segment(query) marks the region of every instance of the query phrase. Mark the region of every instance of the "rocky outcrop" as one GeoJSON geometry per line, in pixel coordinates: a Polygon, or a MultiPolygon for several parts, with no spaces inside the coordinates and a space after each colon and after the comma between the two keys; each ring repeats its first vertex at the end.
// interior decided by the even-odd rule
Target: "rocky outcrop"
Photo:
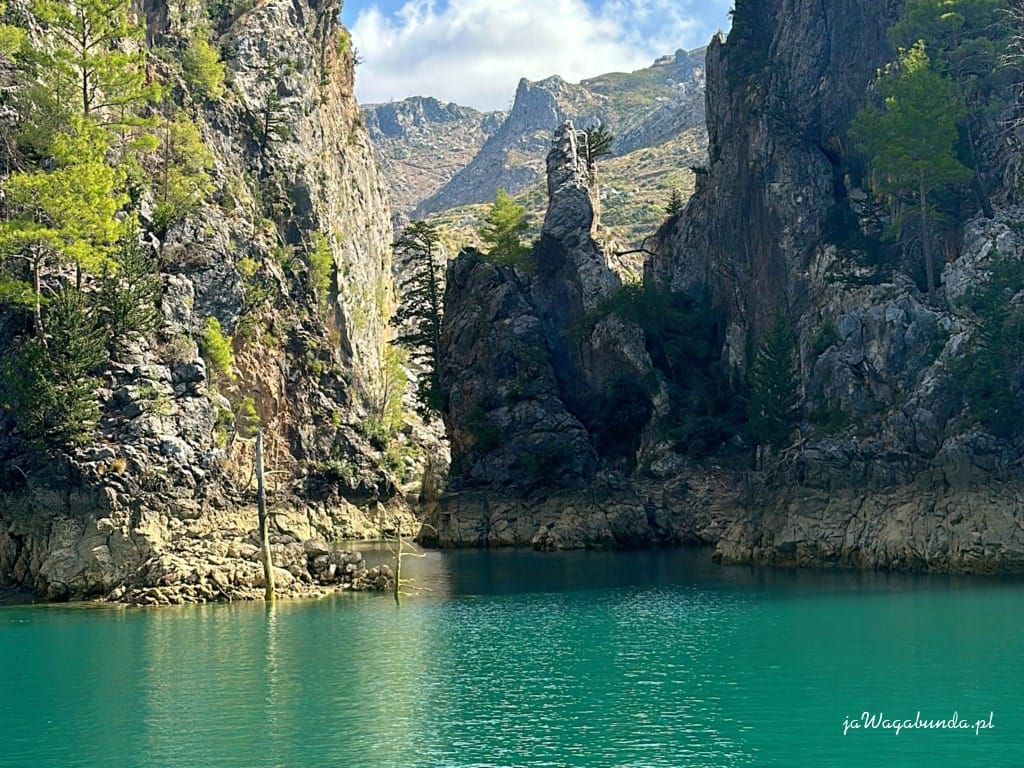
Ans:
{"type": "MultiPolygon", "coordinates": [[[[214,104],[199,95],[170,67],[159,76],[174,78],[174,98],[185,104],[213,156],[214,193],[209,201],[153,239],[164,285],[159,335],[117,355],[103,373],[97,396],[103,416],[92,442],[68,454],[39,453],[5,414],[0,425],[0,586],[25,585],[54,600],[100,597],[154,601],[249,597],[259,591],[252,489],[253,450],[246,423],[258,418],[265,432],[272,493],[272,532],[286,576],[279,581],[288,595],[322,588],[327,570],[294,554],[311,540],[376,534],[402,512],[380,452],[361,432],[367,408],[380,388],[383,349],[393,302],[387,198],[352,91],[353,59],[337,20],[341,4],[332,0],[267,0],[239,15],[216,19],[216,41],[228,64],[227,93],[214,104]],[[218,371],[205,364],[197,344],[210,317],[217,319],[234,350],[234,370],[218,371]],[[312,288],[313,251],[328,252],[331,272],[326,296],[312,288]]],[[[190,0],[146,0],[147,43],[175,54],[195,35],[206,10],[190,0]]],[[[0,337],[6,344],[17,331],[11,316],[0,316],[0,337]]],[[[151,228],[152,201],[141,200],[142,221],[151,228]]],[[[352,573],[336,585],[366,585],[367,579],[352,573]]]]}
{"type": "Polygon", "coordinates": [[[839,290],[825,307],[833,312],[835,332],[826,350],[808,351],[812,366],[807,384],[809,405],[835,417],[836,436],[814,435],[786,453],[755,482],[756,494],[723,536],[718,552],[724,561],[990,573],[1024,572],[1024,507],[1019,469],[1023,452],[1019,440],[1001,439],[987,432],[966,412],[961,360],[975,342],[976,321],[967,309],[965,294],[986,284],[998,260],[1024,261],[1024,240],[1019,231],[1024,209],[1000,210],[992,221],[980,216],[967,225],[963,254],[943,271],[949,307],[928,306],[909,281],[839,290]]]}
{"type": "MultiPolygon", "coordinates": [[[[887,2],[823,4],[791,0],[751,0],[737,5],[730,38],[714,40],[708,51],[709,164],[698,173],[698,188],[685,213],[664,226],[646,272],[648,285],[694,298],[709,291],[715,312],[727,326],[721,360],[736,382],[743,381],[751,352],[779,317],[794,328],[803,413],[788,448],[758,453],[757,470],[750,469],[751,448],[739,434],[712,457],[697,462],[672,438],[660,382],[643,388],[645,400],[609,400],[610,372],[623,371],[623,382],[656,381],[636,328],[611,313],[593,313],[611,292],[598,259],[590,259],[592,213],[570,133],[558,134],[548,169],[551,203],[531,276],[461,258],[450,303],[460,321],[459,336],[480,350],[461,362],[486,392],[501,392],[501,364],[482,350],[506,350],[512,337],[502,328],[523,328],[515,361],[542,336],[544,353],[537,358],[549,398],[571,417],[574,440],[561,443],[558,467],[579,467],[572,459],[586,458],[594,472],[562,471],[563,485],[537,478],[517,493],[508,478],[486,475],[458,484],[441,500],[424,539],[446,546],[616,547],[683,542],[715,543],[721,562],[978,573],[1024,573],[1024,515],[1021,438],[979,424],[963,374],[967,354],[979,344],[979,324],[969,294],[986,285],[1000,260],[1024,261],[1023,209],[1007,208],[967,221],[962,242],[948,248],[938,295],[926,296],[897,260],[870,259],[865,243],[885,225],[849,172],[847,128],[877,69],[892,56],[885,35],[899,4],[887,2]],[[607,448],[628,435],[641,440],[646,466],[635,469],[607,448]],[[644,415],[612,440],[602,440],[601,429],[642,401],[644,415]],[[473,320],[462,291],[469,286],[488,313],[473,320]],[[851,226],[852,238],[836,238],[837,213],[851,226]],[[597,343],[604,323],[622,323],[605,344],[597,343]]],[[[1007,306],[1020,307],[1024,295],[1015,285],[1006,295],[1007,306]]],[[[494,423],[491,438],[500,447],[504,423],[494,423]]],[[[466,389],[454,371],[448,373],[454,387],[466,389]]],[[[1019,390],[1023,381],[1019,367],[1011,376],[1019,390]]]]}
{"type": "Polygon", "coordinates": [[[442,331],[443,365],[439,377],[448,397],[445,420],[453,451],[449,493],[442,497],[420,536],[426,541],[454,544],[536,542],[550,549],[564,545],[564,536],[588,538],[550,516],[569,490],[591,500],[578,508],[580,516],[606,519],[609,535],[601,541],[673,539],[672,525],[657,535],[647,524],[637,495],[621,480],[607,479],[599,471],[635,462],[636,436],[653,409],[651,394],[634,382],[655,376],[638,327],[615,317],[597,318],[595,311],[621,286],[591,234],[594,220],[588,173],[577,143],[580,139],[570,122],[558,130],[548,157],[549,205],[541,238],[531,255],[533,271],[488,262],[478,252],[464,252],[449,266],[442,331]],[[629,514],[599,501],[617,481],[632,500],[629,514]],[[490,532],[499,529],[510,533],[498,537],[490,532]],[[539,512],[524,514],[525,507],[539,512]]]}
{"type": "MultiPolygon", "coordinates": [[[[137,491],[129,498],[95,477],[81,478],[81,488],[61,494],[52,488],[64,477],[41,481],[9,500],[0,522],[0,563],[4,564],[4,582],[26,588],[44,599],[57,601],[95,597],[142,605],[263,598],[263,573],[259,555],[255,508],[238,500],[181,498],[174,489],[137,491]]],[[[326,543],[325,537],[359,537],[380,527],[367,513],[344,503],[321,508],[277,506],[272,514],[272,553],[277,593],[283,597],[311,596],[339,589],[386,589],[388,573],[366,568],[361,556],[326,543]]]]}
{"type": "Polygon", "coordinates": [[[877,69],[892,56],[885,34],[898,5],[890,2],[823,4],[772,0],[754,0],[738,5],[728,40],[717,38],[708,49],[709,163],[684,214],[659,232],[658,255],[647,264],[647,280],[681,294],[709,287],[729,324],[723,359],[733,372],[746,369],[748,352],[779,317],[796,327],[804,409],[799,440],[756,472],[735,472],[731,485],[744,488],[718,543],[718,557],[727,562],[978,572],[1024,571],[1018,444],[986,433],[969,414],[960,375],[976,322],[963,303],[964,293],[987,282],[996,253],[1015,260],[1021,252],[1017,225],[1024,211],[1010,209],[969,222],[961,249],[948,249],[942,292],[929,300],[898,266],[874,267],[848,243],[833,245],[836,211],[849,211],[865,237],[877,235],[877,216],[847,173],[847,127],[877,69]]]}
{"type": "Polygon", "coordinates": [[[446,423],[454,461],[449,482],[451,487],[484,485],[500,489],[527,488],[544,481],[578,487],[592,477],[598,461],[585,427],[566,409],[542,323],[521,276],[511,267],[486,263],[474,252],[466,252],[453,261],[448,270],[443,342],[446,350],[441,378],[447,394],[446,423]]]}
{"type": "Polygon", "coordinates": [[[896,4],[888,1],[822,3],[799,0],[752,0],[738,5],[728,40],[718,35],[707,48],[707,120],[710,159],[685,214],[660,234],[659,255],[647,265],[649,280],[679,292],[710,283],[738,328],[730,336],[740,341],[729,350],[732,361],[741,363],[748,332],[758,336],[780,314],[796,319],[808,308],[808,270],[819,244],[829,208],[847,196],[842,170],[848,126],[878,68],[892,57],[885,31],[895,18],[896,4]]]}
{"type": "Polygon", "coordinates": [[[938,456],[927,462],[900,452],[879,450],[883,446],[817,446],[788,460],[780,468],[784,476],[766,478],[762,491],[723,533],[715,554],[723,562],[818,567],[833,567],[987,574],[1024,573],[1024,488],[1019,477],[1019,452],[1006,450],[989,436],[974,434],[948,444],[938,456]]]}
{"type": "Polygon", "coordinates": [[[578,549],[622,549],[657,546],[706,545],[719,540],[734,518],[735,492],[715,473],[696,473],[671,485],[638,484],[617,473],[601,473],[583,488],[557,490],[550,488],[518,495],[497,493],[492,490],[470,490],[454,492],[445,497],[418,539],[427,546],[456,547],[527,547],[547,551],[578,549]]]}

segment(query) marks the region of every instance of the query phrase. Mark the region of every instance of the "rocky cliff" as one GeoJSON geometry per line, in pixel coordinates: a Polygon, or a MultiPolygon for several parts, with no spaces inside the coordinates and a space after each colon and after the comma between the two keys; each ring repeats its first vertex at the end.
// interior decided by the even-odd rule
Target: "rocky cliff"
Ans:
{"type": "Polygon", "coordinates": [[[718,546],[725,561],[976,571],[1018,571],[1022,568],[1020,481],[1011,467],[1019,460],[1019,446],[980,429],[966,413],[962,359],[978,326],[962,300],[965,285],[983,286],[994,270],[993,252],[1015,260],[1020,249],[1011,231],[1021,212],[1010,208],[990,222],[978,212],[960,248],[947,249],[944,296],[930,301],[902,271],[871,271],[849,241],[833,244],[836,211],[849,211],[868,236],[879,218],[852,172],[848,126],[878,68],[893,56],[885,35],[900,6],[892,2],[821,4],[764,0],[737,7],[735,30],[708,49],[708,98],[709,164],[683,217],[661,231],[657,256],[648,263],[648,279],[677,292],[710,287],[729,325],[723,357],[733,370],[743,370],[758,339],[780,318],[796,326],[805,420],[797,446],[748,479],[753,495],[735,511],[737,519],[718,546]]]}
{"type": "MultiPolygon", "coordinates": [[[[375,531],[391,519],[383,510],[395,492],[380,451],[359,430],[380,393],[383,352],[393,300],[390,266],[391,233],[387,197],[352,90],[353,58],[337,0],[266,0],[207,19],[206,7],[191,0],[145,0],[142,7],[153,75],[166,80],[175,107],[186,110],[212,155],[213,193],[208,202],[162,231],[150,220],[152,201],[139,203],[147,243],[157,253],[163,285],[159,333],[115,356],[101,374],[99,427],[84,446],[65,453],[38,450],[7,413],[0,427],[0,585],[19,584],[53,600],[107,596],[146,603],[258,596],[261,591],[251,490],[253,461],[247,423],[258,419],[267,435],[274,545],[282,591],[296,594],[324,584],[366,583],[365,570],[357,559],[332,560],[327,542],[375,531]],[[174,59],[208,29],[227,66],[226,92],[214,101],[195,91],[174,59]],[[210,318],[216,318],[233,349],[234,366],[214,372],[197,350],[210,318]],[[326,253],[327,285],[313,289],[314,256],[326,253]]],[[[20,332],[16,316],[4,313],[0,321],[7,343],[20,332]]]]}
{"type": "MultiPolygon", "coordinates": [[[[722,561],[970,572],[1020,572],[1024,567],[1020,430],[1009,426],[1022,394],[1020,358],[1000,362],[1013,395],[1003,418],[979,418],[976,398],[992,396],[991,387],[969,383],[972,350],[991,342],[993,332],[972,298],[1021,265],[1021,209],[1010,207],[1014,189],[987,189],[1003,206],[990,219],[963,197],[964,226],[945,248],[947,262],[936,295],[925,295],[904,261],[872,252],[893,214],[865,191],[847,130],[878,69],[893,57],[886,35],[901,4],[884,0],[824,4],[799,0],[751,0],[737,4],[731,35],[713,41],[707,52],[709,160],[686,211],[661,228],[644,280],[652,295],[699,308],[722,328],[678,343],[653,321],[636,337],[658,374],[591,357],[578,333],[562,344],[544,332],[544,299],[562,290],[538,250],[536,274],[514,293],[504,270],[462,260],[453,271],[452,320],[462,339],[484,339],[464,310],[459,286],[473,286],[494,322],[484,345],[490,351],[507,349],[513,338],[501,330],[505,325],[524,331],[516,343],[543,336],[544,381],[559,382],[560,411],[531,401],[530,418],[564,412],[573,416],[565,447],[584,446],[560,458],[559,483],[534,484],[528,501],[508,502],[501,481],[485,473],[473,489],[443,500],[436,519],[441,543],[532,544],[536,546],[616,546],[691,540],[715,543],[722,561]],[[725,375],[718,395],[744,397],[753,353],[778,322],[793,328],[800,407],[785,449],[760,454],[753,471],[748,433],[708,406],[708,389],[680,393],[680,369],[708,364],[698,343],[716,343],[711,365],[725,375]],[[585,417],[576,392],[598,405],[607,420],[632,409],[636,415],[625,451],[636,461],[614,464],[585,417]],[[580,377],[622,369],[647,397],[609,406],[578,385],[580,377]],[[712,424],[717,431],[711,444],[694,447],[712,424]],[[561,506],[548,508],[543,484],[561,506]],[[593,482],[579,468],[596,465],[593,482]]],[[[455,417],[468,434],[500,446],[506,425],[498,419],[479,422],[455,417]]],[[[576,203],[552,194],[545,232],[576,203]]],[[[1013,309],[1021,300],[1019,280],[998,293],[997,306],[1013,309]]],[[[473,373],[490,383],[484,392],[500,392],[497,362],[473,373]]],[[[628,314],[599,301],[606,322],[620,322],[629,334],[628,314]]],[[[579,322],[571,309],[546,316],[563,329],[579,322]]],[[[576,239],[586,240],[586,223],[569,215],[576,239]]],[[[573,308],[571,294],[561,293],[555,305],[573,308]]],[[[565,166],[553,165],[548,179],[557,179],[565,166]]],[[[690,313],[682,335],[698,327],[690,313]]],[[[1013,165],[996,157],[991,168],[1013,165]]]]}
{"type": "MultiPolygon", "coordinates": [[[[752,497],[741,507],[717,546],[722,561],[987,573],[1024,572],[1024,508],[1020,467],[1024,448],[1015,432],[978,423],[971,413],[965,360],[982,332],[967,299],[969,291],[987,284],[1005,260],[1021,264],[1024,252],[1020,229],[1024,209],[1007,207],[990,220],[980,215],[967,225],[962,254],[944,269],[943,280],[949,304],[938,308],[925,300],[910,279],[900,278],[869,286],[845,286],[812,280],[812,308],[802,319],[801,350],[807,411],[834,415],[832,423],[807,430],[799,443],[752,477],[752,497]],[[835,334],[822,341],[820,317],[834,323],[835,334]]],[[[1012,288],[1006,302],[1020,302],[1021,292],[1012,288]]],[[[834,251],[825,248],[824,259],[834,258],[834,251]]]]}
{"type": "Polygon", "coordinates": [[[586,166],[577,143],[583,139],[570,122],[558,129],[547,159],[549,204],[540,240],[531,254],[532,270],[490,263],[475,250],[463,253],[449,265],[445,303],[441,381],[447,395],[445,421],[452,447],[452,469],[448,492],[428,517],[420,538],[426,542],[450,546],[530,544],[542,548],[680,541],[690,535],[682,529],[689,521],[639,492],[626,480],[644,426],[656,404],[639,381],[656,377],[639,327],[614,315],[597,319],[594,313],[622,287],[592,235],[594,212],[586,166]]]}

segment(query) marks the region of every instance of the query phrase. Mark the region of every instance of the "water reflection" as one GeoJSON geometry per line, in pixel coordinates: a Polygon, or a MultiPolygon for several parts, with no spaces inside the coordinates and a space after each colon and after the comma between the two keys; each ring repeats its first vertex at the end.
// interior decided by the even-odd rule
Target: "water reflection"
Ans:
{"type": "Polygon", "coordinates": [[[68,608],[13,607],[0,610],[0,718],[4,723],[0,768],[100,766],[228,768],[317,765],[410,768],[501,766],[639,766],[657,768],[775,765],[910,766],[1011,765],[1019,752],[1019,681],[1024,678],[1024,624],[1019,583],[869,574],[772,571],[716,567],[705,551],[624,553],[430,552],[425,560],[408,560],[408,572],[435,591],[406,599],[399,608],[385,595],[341,594],[322,601],[182,607],[149,611],[92,611],[68,608]],[[901,712],[910,707],[934,716],[995,711],[997,728],[982,740],[883,734],[869,742],[842,737],[842,717],[872,708],[901,712]]]}

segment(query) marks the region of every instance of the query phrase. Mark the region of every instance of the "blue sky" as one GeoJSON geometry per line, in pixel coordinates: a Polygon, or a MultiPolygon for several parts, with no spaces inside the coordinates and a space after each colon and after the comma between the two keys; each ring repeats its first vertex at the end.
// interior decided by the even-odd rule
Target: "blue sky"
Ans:
{"type": "Polygon", "coordinates": [[[384,102],[421,94],[486,110],[508,108],[520,76],[536,80],[556,73],[572,81],[612,71],[629,71],[650,65],[654,59],[681,48],[690,49],[704,45],[718,29],[727,30],[732,0],[344,0],[342,19],[351,32],[362,62],[356,72],[356,93],[361,103],[384,102]]]}

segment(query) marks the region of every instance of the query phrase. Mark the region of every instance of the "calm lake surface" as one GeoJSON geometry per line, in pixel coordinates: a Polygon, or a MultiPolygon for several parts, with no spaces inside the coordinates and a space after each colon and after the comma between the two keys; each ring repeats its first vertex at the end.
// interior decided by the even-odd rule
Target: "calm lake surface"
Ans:
{"type": "Polygon", "coordinates": [[[432,552],[404,568],[431,590],[396,606],[388,596],[346,593],[318,602],[285,602],[268,612],[263,605],[231,604],[150,610],[73,606],[9,606],[0,608],[0,766],[23,768],[126,768],[363,766],[367,768],[561,766],[608,767],[828,766],[1018,766],[1024,755],[1024,583],[1011,581],[762,570],[714,566],[705,551],[643,553],[432,552]],[[888,718],[967,719],[967,730],[851,730],[844,736],[844,719],[859,720],[865,711],[888,718]],[[976,720],[990,720],[993,728],[975,733],[976,720]]]}

